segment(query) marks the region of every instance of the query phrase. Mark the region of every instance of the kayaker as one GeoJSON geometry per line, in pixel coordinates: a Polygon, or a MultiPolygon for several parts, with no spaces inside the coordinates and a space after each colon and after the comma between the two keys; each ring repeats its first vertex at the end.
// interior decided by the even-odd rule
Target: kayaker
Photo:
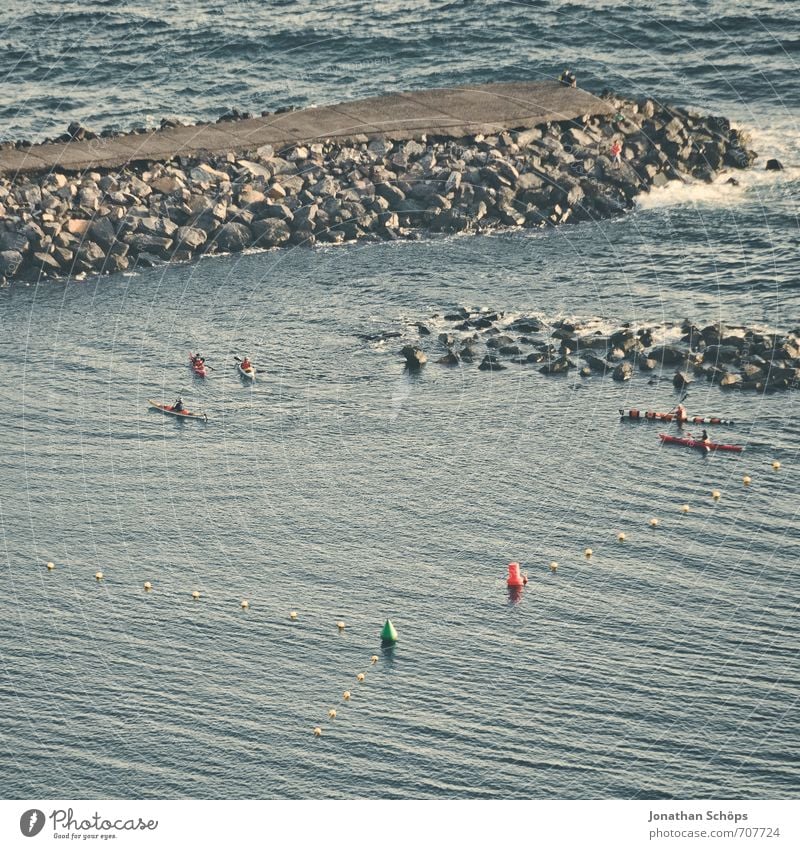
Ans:
{"type": "Polygon", "coordinates": [[[246,371],[251,369],[252,365],[248,357],[246,355],[241,362],[241,368],[246,371]]]}
{"type": "Polygon", "coordinates": [[[195,365],[203,365],[205,361],[204,358],[198,354],[194,357],[193,361],[195,365]]]}
{"type": "Polygon", "coordinates": [[[682,404],[678,404],[677,408],[672,412],[675,416],[678,423],[684,423],[688,420],[688,416],[687,412],[685,408],[682,404]]]}
{"type": "Polygon", "coordinates": [[[701,440],[704,444],[708,444],[710,443],[710,439],[706,429],[703,429],[701,436],[701,440]]]}
{"type": "Polygon", "coordinates": [[[173,412],[184,412],[184,406],[180,395],[173,404],[172,407],[173,412]]]}

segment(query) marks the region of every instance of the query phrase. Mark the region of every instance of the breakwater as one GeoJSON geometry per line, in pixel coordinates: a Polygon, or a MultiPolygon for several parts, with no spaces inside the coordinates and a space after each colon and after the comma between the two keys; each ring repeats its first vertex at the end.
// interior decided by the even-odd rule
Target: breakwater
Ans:
{"type": "Polygon", "coordinates": [[[68,142],[0,151],[0,281],[114,272],[171,261],[188,261],[201,254],[293,245],[335,244],[353,240],[414,238],[419,232],[484,232],[503,227],[549,227],[619,215],[631,209],[637,195],[676,180],[713,180],[721,170],[748,168],[756,158],[745,135],[731,127],[728,120],[646,100],[634,101],[607,95],[603,99],[565,86],[508,84],[472,89],[398,95],[322,110],[312,110],[210,126],[172,127],[134,143],[131,135],[108,139],[87,138],[83,128],[72,128],[73,146],[68,142]]]}
{"type": "Polygon", "coordinates": [[[476,367],[480,371],[497,372],[516,367],[536,368],[545,375],[611,376],[615,381],[626,382],[638,376],[652,382],[667,378],[677,390],[685,390],[695,383],[708,382],[726,390],[765,393],[800,388],[800,327],[786,332],[716,322],[702,327],[688,320],[675,324],[635,326],[629,323],[605,332],[593,329],[594,322],[558,320],[548,321],[537,315],[506,316],[501,310],[463,308],[415,322],[403,332],[389,331],[363,337],[366,342],[382,344],[392,339],[405,343],[400,351],[409,371],[417,371],[428,362],[450,367],[476,367]],[[448,330],[434,334],[430,327],[444,322],[448,330]]]}

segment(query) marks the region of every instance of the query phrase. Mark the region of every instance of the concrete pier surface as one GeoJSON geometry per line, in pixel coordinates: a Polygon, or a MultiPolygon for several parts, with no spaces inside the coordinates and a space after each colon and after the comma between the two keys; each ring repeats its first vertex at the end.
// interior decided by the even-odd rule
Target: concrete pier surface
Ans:
{"type": "Polygon", "coordinates": [[[57,170],[68,172],[117,168],[134,161],[167,161],[178,155],[191,156],[199,153],[240,152],[268,144],[279,150],[301,142],[353,139],[367,140],[381,135],[392,140],[407,140],[425,135],[457,138],[482,133],[487,135],[510,129],[527,129],[552,121],[567,121],[587,115],[605,115],[614,112],[613,105],[581,89],[567,87],[555,82],[516,82],[399,93],[322,107],[272,114],[263,117],[119,135],[118,137],[33,145],[29,148],[0,150],[0,174],[11,179],[17,174],[32,174],[57,170]]]}

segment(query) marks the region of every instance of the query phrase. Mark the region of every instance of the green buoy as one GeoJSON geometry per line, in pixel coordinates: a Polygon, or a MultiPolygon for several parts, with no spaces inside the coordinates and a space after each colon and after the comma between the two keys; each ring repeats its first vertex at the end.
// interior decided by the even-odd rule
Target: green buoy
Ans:
{"type": "Polygon", "coordinates": [[[389,619],[387,619],[381,633],[381,640],[384,645],[387,645],[396,643],[398,638],[397,631],[389,619]]]}

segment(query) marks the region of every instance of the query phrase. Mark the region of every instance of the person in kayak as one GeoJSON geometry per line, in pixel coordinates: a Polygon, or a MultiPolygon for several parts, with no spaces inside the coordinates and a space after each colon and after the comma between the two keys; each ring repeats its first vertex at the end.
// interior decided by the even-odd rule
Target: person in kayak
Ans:
{"type": "Polygon", "coordinates": [[[173,404],[172,409],[173,412],[183,412],[185,409],[182,401],[182,397],[180,395],[173,404]]]}
{"type": "Polygon", "coordinates": [[[673,412],[675,416],[678,423],[684,423],[688,421],[688,415],[686,410],[684,406],[679,403],[677,407],[673,412]]]}
{"type": "Polygon", "coordinates": [[[198,354],[196,354],[193,359],[193,363],[197,366],[203,365],[205,363],[205,359],[198,354]]]}
{"type": "Polygon", "coordinates": [[[245,356],[241,362],[241,368],[245,371],[249,371],[252,367],[251,360],[250,362],[249,357],[245,356]]]}
{"type": "Polygon", "coordinates": [[[706,445],[710,444],[710,439],[706,429],[703,429],[701,436],[701,442],[706,445]]]}

